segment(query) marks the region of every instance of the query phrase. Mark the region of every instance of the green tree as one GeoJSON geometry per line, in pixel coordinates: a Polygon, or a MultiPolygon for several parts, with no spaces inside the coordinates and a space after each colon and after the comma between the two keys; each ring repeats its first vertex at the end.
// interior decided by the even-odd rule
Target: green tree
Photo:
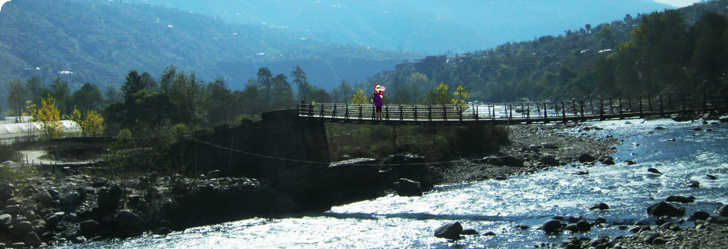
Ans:
{"type": "Polygon", "coordinates": [[[298,90],[298,98],[301,99],[306,100],[308,94],[311,90],[311,88],[310,84],[307,80],[306,73],[302,70],[300,66],[296,65],[290,75],[293,79],[293,83],[297,86],[298,90]]]}
{"type": "Polygon", "coordinates": [[[26,99],[29,99],[35,103],[40,103],[42,95],[45,92],[42,90],[46,90],[43,86],[42,82],[41,81],[38,77],[34,76],[27,81],[26,82],[25,86],[27,95],[26,99]]]}
{"type": "Polygon", "coordinates": [[[690,65],[692,70],[698,77],[698,86],[707,87],[717,89],[719,86],[719,78],[723,76],[728,70],[728,61],[725,60],[728,53],[728,49],[726,49],[727,42],[725,38],[728,34],[728,19],[724,16],[713,12],[709,12],[704,15],[690,30],[691,41],[694,43],[692,57],[690,65]]]}
{"type": "Polygon", "coordinates": [[[70,101],[74,108],[78,107],[81,113],[86,113],[92,110],[99,110],[99,109],[103,103],[103,97],[100,90],[95,84],[85,83],[80,89],[74,92],[71,96],[70,101]]]}
{"type": "Polygon", "coordinates": [[[58,108],[62,115],[70,110],[66,109],[71,107],[67,104],[69,104],[70,92],[67,81],[64,81],[58,76],[50,86],[50,92],[53,97],[58,108]]]}
{"type": "Polygon", "coordinates": [[[222,79],[216,79],[215,81],[207,85],[206,89],[209,99],[207,103],[206,110],[210,123],[214,125],[217,124],[234,122],[232,108],[233,96],[231,91],[228,87],[226,82],[222,79]]]}
{"type": "Polygon", "coordinates": [[[460,84],[457,88],[454,94],[455,95],[453,99],[451,100],[452,104],[459,105],[465,105],[467,104],[466,99],[469,99],[470,97],[464,85],[460,84]]]}
{"type": "Polygon", "coordinates": [[[351,104],[366,104],[370,102],[366,96],[365,96],[363,91],[361,88],[357,88],[356,92],[354,94],[351,99],[351,104]]]}
{"type": "Polygon", "coordinates": [[[272,80],[273,84],[272,95],[272,104],[274,109],[283,109],[292,108],[296,102],[293,95],[293,90],[290,84],[287,80],[287,77],[283,74],[277,74],[272,80]]]}
{"type": "Polygon", "coordinates": [[[13,115],[17,116],[21,116],[22,110],[25,103],[24,95],[26,90],[24,86],[21,82],[17,81],[12,81],[8,83],[9,88],[9,92],[7,96],[7,101],[9,104],[13,113],[13,115]]]}
{"type": "Polygon", "coordinates": [[[341,94],[343,97],[343,103],[349,103],[348,98],[349,95],[351,91],[351,86],[346,80],[342,80],[337,89],[341,94]]]}
{"type": "Polygon", "coordinates": [[[271,106],[271,92],[273,88],[273,83],[272,74],[269,69],[264,67],[259,69],[257,73],[257,83],[265,98],[265,102],[266,110],[270,110],[271,106]]]}
{"type": "Polygon", "coordinates": [[[426,104],[431,105],[444,105],[452,103],[452,98],[451,94],[447,85],[446,86],[443,81],[439,86],[430,90],[427,94],[425,101],[426,104]]]}

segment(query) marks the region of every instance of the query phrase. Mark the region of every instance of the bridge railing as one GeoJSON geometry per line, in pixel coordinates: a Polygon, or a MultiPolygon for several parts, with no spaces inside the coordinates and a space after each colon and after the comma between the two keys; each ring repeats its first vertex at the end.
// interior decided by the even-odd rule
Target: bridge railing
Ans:
{"type": "MultiPolygon", "coordinates": [[[[539,121],[543,122],[577,120],[621,118],[638,116],[642,117],[654,115],[662,116],[693,111],[701,111],[705,112],[718,109],[728,109],[728,96],[723,92],[712,92],[707,91],[699,93],[675,93],[652,96],[575,100],[551,101],[538,101],[467,105],[386,105],[382,107],[382,121],[430,122],[485,121],[534,122],[539,121]]],[[[375,115],[375,107],[371,104],[315,103],[299,103],[298,108],[299,117],[335,120],[374,120],[375,115]]]]}

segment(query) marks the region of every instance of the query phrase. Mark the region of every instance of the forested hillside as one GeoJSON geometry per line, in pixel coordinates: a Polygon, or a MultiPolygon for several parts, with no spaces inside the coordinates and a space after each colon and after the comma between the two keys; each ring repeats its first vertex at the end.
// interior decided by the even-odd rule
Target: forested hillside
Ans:
{"type": "Polygon", "coordinates": [[[567,29],[587,23],[596,23],[614,20],[625,15],[656,11],[671,7],[651,0],[620,0],[598,1],[558,0],[527,0],[515,1],[493,0],[372,0],[329,0],[311,1],[289,0],[268,1],[250,0],[219,0],[209,1],[187,0],[130,0],[216,16],[235,23],[255,23],[297,32],[308,37],[329,42],[367,46],[383,49],[410,51],[432,54],[442,54],[448,51],[460,52],[491,48],[509,41],[521,41],[544,35],[557,34],[567,29]]]}
{"type": "Polygon", "coordinates": [[[439,83],[444,83],[452,89],[457,85],[464,85],[474,100],[487,101],[512,101],[520,98],[539,99],[553,99],[631,96],[669,92],[700,91],[707,89],[711,91],[721,91],[726,88],[726,74],[728,67],[728,20],[728,1],[720,0],[696,5],[678,10],[669,10],[633,17],[628,15],[622,20],[595,25],[587,25],[577,30],[570,30],[559,36],[545,36],[526,42],[502,44],[496,48],[458,55],[454,57],[429,57],[423,60],[397,65],[396,70],[375,75],[365,84],[382,83],[390,88],[395,102],[406,102],[421,101],[428,90],[432,91],[439,83]]]}
{"type": "Polygon", "coordinates": [[[302,65],[309,74],[310,81],[323,86],[337,84],[343,79],[356,80],[391,67],[396,63],[415,56],[346,45],[333,45],[317,41],[304,39],[296,34],[260,25],[229,24],[215,18],[193,13],[141,4],[101,0],[15,0],[4,4],[0,17],[0,81],[24,80],[36,75],[46,86],[58,76],[69,82],[72,90],[79,89],[82,83],[88,82],[102,86],[111,84],[120,85],[129,70],[146,71],[158,76],[166,66],[173,65],[183,70],[195,72],[199,78],[210,81],[217,78],[225,79],[234,88],[240,89],[249,78],[255,77],[259,67],[269,66],[279,72],[288,72],[296,65],[302,65]],[[346,70],[351,70],[351,75],[341,74],[346,70]]]}

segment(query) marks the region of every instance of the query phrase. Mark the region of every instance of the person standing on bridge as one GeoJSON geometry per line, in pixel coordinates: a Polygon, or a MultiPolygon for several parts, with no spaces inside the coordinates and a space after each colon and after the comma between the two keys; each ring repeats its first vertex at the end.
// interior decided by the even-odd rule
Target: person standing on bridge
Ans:
{"type": "Polygon", "coordinates": [[[383,104],[382,97],[383,99],[383,92],[381,88],[380,84],[375,84],[374,87],[374,93],[372,97],[372,101],[374,104],[376,111],[376,115],[375,120],[382,120],[381,116],[381,112],[383,104]]]}

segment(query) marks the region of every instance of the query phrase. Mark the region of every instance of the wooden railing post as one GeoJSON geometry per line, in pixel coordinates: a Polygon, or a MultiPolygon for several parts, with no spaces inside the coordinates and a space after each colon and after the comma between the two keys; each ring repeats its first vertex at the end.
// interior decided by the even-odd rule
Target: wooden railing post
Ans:
{"type": "Polygon", "coordinates": [[[459,120],[461,123],[463,119],[462,114],[462,106],[460,105],[455,106],[457,107],[459,115],[459,120]]]}
{"type": "Polygon", "coordinates": [[[321,105],[320,118],[323,118],[324,114],[324,105],[322,102],[321,105]]]}
{"type": "Polygon", "coordinates": [[[622,103],[622,99],[620,96],[619,101],[619,111],[620,119],[624,119],[623,112],[622,103]]]}
{"type": "Polygon", "coordinates": [[[332,116],[332,119],[336,119],[337,105],[335,102],[332,116]]]}
{"type": "Polygon", "coordinates": [[[418,116],[418,112],[417,105],[414,105],[414,121],[417,122],[418,116]]]}
{"type": "Polygon", "coordinates": [[[359,120],[362,120],[363,118],[363,105],[359,105],[359,120]]]}
{"type": "Polygon", "coordinates": [[[403,112],[402,105],[399,105],[399,114],[400,120],[402,123],[403,119],[403,112]]]}
{"type": "Polygon", "coordinates": [[[561,102],[562,106],[562,114],[563,122],[566,123],[569,121],[566,118],[565,108],[565,104],[564,101],[561,102]]]}
{"type": "Polygon", "coordinates": [[[447,121],[447,110],[445,106],[443,104],[443,119],[446,123],[447,121]]]}
{"type": "Polygon", "coordinates": [[[431,105],[428,105],[428,121],[430,121],[431,123],[432,119],[432,114],[431,105]]]}
{"type": "Polygon", "coordinates": [[[630,96],[627,97],[628,99],[627,98],[628,102],[628,107],[627,111],[630,112],[632,112],[632,107],[631,100],[630,96]]]}
{"type": "Polygon", "coordinates": [[[345,104],[345,109],[346,107],[345,112],[345,119],[349,119],[349,105],[347,104],[345,104]]]}
{"type": "Polygon", "coordinates": [[[580,107],[581,111],[581,115],[582,121],[583,123],[586,119],[585,120],[584,107],[584,102],[582,99],[580,102],[581,106],[580,107]]]}
{"type": "Polygon", "coordinates": [[[548,119],[547,108],[547,102],[544,102],[544,123],[549,123],[548,119]]]}
{"type": "Polygon", "coordinates": [[[386,121],[389,121],[389,115],[388,106],[389,105],[385,106],[386,116],[386,121]]]}
{"type": "Polygon", "coordinates": [[[640,118],[643,118],[644,116],[643,111],[642,98],[640,95],[639,100],[639,108],[640,118]]]}
{"type": "Polygon", "coordinates": [[[308,115],[309,117],[313,117],[314,113],[313,112],[313,104],[310,104],[309,107],[308,115]]]}
{"type": "Polygon", "coordinates": [[[574,115],[574,116],[578,116],[578,112],[575,104],[575,100],[573,98],[572,101],[572,107],[574,115]]]}
{"type": "Polygon", "coordinates": [[[475,109],[473,111],[475,112],[475,116],[476,124],[479,120],[479,106],[475,106],[474,104],[475,109]]]}
{"type": "Polygon", "coordinates": [[[530,117],[530,103],[531,102],[527,103],[526,119],[526,123],[529,124],[531,124],[530,117]]]}
{"type": "Polygon", "coordinates": [[[509,112],[509,121],[512,121],[513,115],[512,116],[513,111],[513,107],[512,104],[510,104],[508,105],[510,109],[509,112]]]}

